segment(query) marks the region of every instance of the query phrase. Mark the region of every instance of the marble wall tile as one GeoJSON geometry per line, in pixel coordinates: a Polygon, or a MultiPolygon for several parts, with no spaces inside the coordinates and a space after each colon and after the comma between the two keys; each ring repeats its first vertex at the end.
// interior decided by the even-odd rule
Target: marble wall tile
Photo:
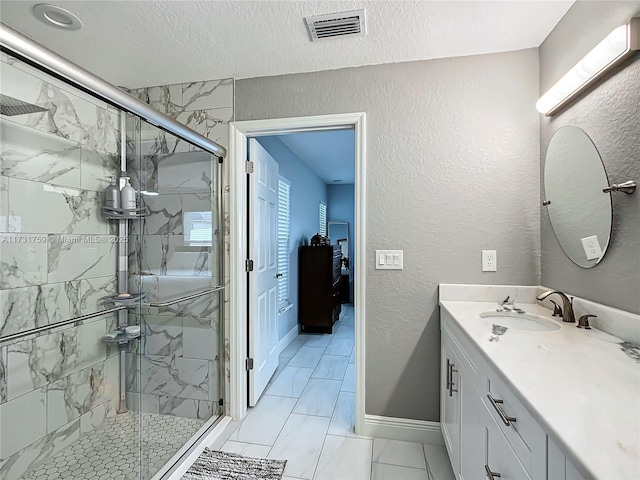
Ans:
{"type": "Polygon", "coordinates": [[[130,270],[131,274],[140,271],[157,275],[200,276],[209,277],[213,274],[217,275],[217,272],[212,272],[213,263],[212,246],[193,246],[186,244],[181,235],[137,235],[132,237],[129,248],[130,270]]]}
{"type": "Polygon", "coordinates": [[[102,198],[95,192],[51,185],[32,181],[9,178],[9,214],[12,218],[9,223],[9,229],[14,233],[107,234],[107,222],[99,213],[102,203],[102,198]]]}
{"type": "Polygon", "coordinates": [[[10,400],[63,378],[87,367],[104,360],[106,356],[106,346],[102,339],[106,331],[106,319],[101,319],[76,327],[72,327],[13,344],[7,347],[7,395],[10,400]]]}
{"type": "Polygon", "coordinates": [[[2,150],[0,154],[0,165],[2,174],[10,177],[78,188],[81,186],[81,173],[80,168],[81,148],[78,143],[59,137],[46,134],[10,121],[3,119],[0,131],[0,140],[2,144],[2,150]]]}
{"type": "Polygon", "coordinates": [[[198,110],[225,107],[233,107],[234,103],[234,86],[232,77],[227,79],[213,80],[181,84],[182,94],[182,104],[185,110],[198,110]]]}
{"type": "Polygon", "coordinates": [[[8,177],[0,176],[0,232],[8,232],[8,225],[9,221],[8,214],[9,216],[8,203],[8,177]]]}
{"type": "MultiPolygon", "coordinates": [[[[202,318],[217,318],[219,314],[220,296],[219,291],[193,299],[179,303],[166,307],[159,308],[158,314],[183,317],[186,316],[202,318]]],[[[218,279],[214,277],[200,277],[188,276],[184,277],[174,276],[158,276],[160,298],[167,299],[172,299],[191,294],[216,285],[218,279]]]]}
{"type": "Polygon", "coordinates": [[[50,282],[109,276],[114,274],[114,268],[116,264],[117,244],[113,242],[114,237],[106,235],[99,235],[91,236],[89,241],[82,241],[87,237],[70,235],[64,237],[64,241],[60,241],[53,235],[49,235],[48,252],[48,278],[50,282]]]}
{"type": "Polygon", "coordinates": [[[107,401],[95,407],[91,410],[83,414],[80,418],[80,429],[82,436],[90,432],[103,425],[106,420],[116,415],[116,412],[114,406],[111,402],[107,401]]]}
{"type": "Polygon", "coordinates": [[[71,444],[79,439],[80,433],[80,420],[75,420],[60,429],[39,439],[19,452],[13,455],[4,463],[0,469],[0,477],[4,480],[16,480],[22,477],[22,475],[33,467],[40,465],[52,456],[61,451],[71,444]]]}
{"type": "Polygon", "coordinates": [[[102,310],[106,307],[103,302],[104,297],[116,294],[116,280],[115,276],[107,276],[105,277],[100,277],[80,280],[80,294],[79,301],[80,309],[82,314],[90,313],[102,310]]]}
{"type": "MultiPolygon", "coordinates": [[[[187,111],[179,115],[177,120],[197,132],[225,147],[228,147],[229,128],[229,124],[233,119],[234,113],[233,108],[216,108],[212,109],[187,111]]],[[[191,146],[195,150],[200,147],[191,146]]]]}
{"type": "Polygon", "coordinates": [[[177,113],[182,110],[183,89],[181,84],[172,84],[174,85],[150,87],[129,90],[131,95],[148,104],[157,110],[174,118],[177,113]]]}
{"type": "Polygon", "coordinates": [[[179,417],[206,420],[210,419],[217,411],[217,404],[208,401],[180,398],[163,396],[159,396],[159,414],[178,416],[179,417]]]}
{"type": "Polygon", "coordinates": [[[126,394],[126,403],[127,409],[131,411],[155,414],[160,414],[159,400],[159,396],[155,395],[141,394],[137,392],[127,391],[126,394]]]}
{"type": "Polygon", "coordinates": [[[104,373],[104,394],[109,400],[114,410],[117,410],[119,404],[120,384],[120,360],[119,355],[110,357],[105,360],[104,373]]]}
{"type": "Polygon", "coordinates": [[[141,383],[142,393],[201,400],[209,400],[209,362],[205,360],[190,359],[177,357],[168,357],[147,355],[141,358],[141,383]]]}
{"type": "Polygon", "coordinates": [[[47,237],[42,235],[24,235],[2,234],[0,238],[0,289],[6,289],[47,283],[47,237]]]}
{"type": "MultiPolygon", "coordinates": [[[[120,168],[120,159],[117,154],[107,153],[91,149],[84,147],[81,152],[81,159],[80,170],[81,174],[80,181],[80,187],[85,190],[103,192],[106,187],[110,184],[109,176],[119,176],[120,168]]],[[[103,201],[98,204],[104,205],[103,201]]]]}
{"type": "Polygon", "coordinates": [[[130,275],[129,280],[129,289],[131,293],[143,293],[147,296],[145,302],[156,302],[160,300],[159,287],[159,276],[143,273],[142,275],[130,275]]]}
{"type": "Polygon", "coordinates": [[[2,418],[2,428],[0,432],[0,450],[3,461],[39,439],[46,434],[46,390],[38,389],[19,398],[0,405],[0,418],[2,418]]]}
{"type": "Polygon", "coordinates": [[[48,385],[46,389],[47,395],[47,433],[51,433],[71,421],[89,412],[99,404],[107,400],[104,393],[104,361],[70,375],[48,385]]]}
{"type": "Polygon", "coordinates": [[[0,404],[6,403],[7,399],[7,346],[3,347],[0,347],[0,404]]]}
{"type": "Polygon", "coordinates": [[[213,173],[217,167],[216,161],[211,154],[200,150],[194,151],[182,152],[164,156],[158,160],[158,183],[159,193],[164,194],[187,193],[210,193],[212,190],[212,183],[213,173]]]}
{"type": "Polygon", "coordinates": [[[219,319],[207,318],[182,317],[183,331],[182,339],[183,345],[183,356],[189,358],[207,359],[212,360],[218,359],[220,347],[220,323],[219,319]]]}
{"type": "Polygon", "coordinates": [[[80,281],[58,283],[4,290],[0,290],[0,307],[2,314],[0,318],[0,334],[6,335],[53,323],[80,315],[80,281]]]}
{"type": "Polygon", "coordinates": [[[138,234],[143,233],[149,235],[177,235],[182,234],[182,198],[178,195],[145,196],[146,210],[146,217],[142,222],[142,232],[137,231],[138,223],[132,227],[132,233],[138,234]]]}
{"type": "Polygon", "coordinates": [[[145,337],[144,346],[144,354],[149,355],[172,356],[182,356],[183,352],[183,335],[182,320],[178,318],[147,315],[142,315],[144,333],[145,337]]]}
{"type": "Polygon", "coordinates": [[[48,81],[36,77],[4,63],[0,73],[0,81],[3,86],[3,93],[21,100],[47,108],[48,111],[12,117],[12,121],[48,133],[62,137],[87,146],[111,153],[118,153],[118,114],[87,101],[48,81]]]}

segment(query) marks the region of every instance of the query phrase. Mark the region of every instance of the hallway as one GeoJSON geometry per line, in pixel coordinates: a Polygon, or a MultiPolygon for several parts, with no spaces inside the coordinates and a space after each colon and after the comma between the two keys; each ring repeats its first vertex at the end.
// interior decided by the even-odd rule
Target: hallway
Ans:
{"type": "Polygon", "coordinates": [[[354,316],[353,307],[345,305],[332,335],[300,334],[281,354],[278,368],[260,401],[248,414],[242,422],[233,422],[235,430],[220,450],[251,456],[288,460],[283,479],[332,480],[419,480],[454,480],[445,446],[431,445],[357,436],[354,432],[355,378],[354,329],[354,316]]]}

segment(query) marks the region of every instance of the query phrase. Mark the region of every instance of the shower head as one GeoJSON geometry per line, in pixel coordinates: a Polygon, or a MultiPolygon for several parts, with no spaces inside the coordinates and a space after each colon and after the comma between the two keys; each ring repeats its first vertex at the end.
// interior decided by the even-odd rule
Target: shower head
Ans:
{"type": "Polygon", "coordinates": [[[23,101],[6,95],[0,94],[0,114],[8,116],[15,116],[47,111],[48,109],[32,104],[23,101]]]}

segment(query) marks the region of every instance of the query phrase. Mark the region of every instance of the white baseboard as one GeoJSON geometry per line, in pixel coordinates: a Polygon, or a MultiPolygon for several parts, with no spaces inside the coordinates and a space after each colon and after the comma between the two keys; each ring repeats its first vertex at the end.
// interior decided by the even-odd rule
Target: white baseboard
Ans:
{"type": "Polygon", "coordinates": [[[364,426],[364,430],[361,435],[369,437],[374,437],[413,442],[444,445],[444,441],[441,430],[440,423],[436,422],[381,416],[365,414],[364,426]]]}
{"type": "Polygon", "coordinates": [[[299,326],[297,323],[278,343],[277,347],[278,351],[278,355],[296,338],[299,332],[299,326]]]}

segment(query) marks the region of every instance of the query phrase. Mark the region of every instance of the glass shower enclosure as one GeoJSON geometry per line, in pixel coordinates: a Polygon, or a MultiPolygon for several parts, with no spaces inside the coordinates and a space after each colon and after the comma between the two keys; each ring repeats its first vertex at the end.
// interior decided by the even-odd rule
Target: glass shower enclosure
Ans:
{"type": "Polygon", "coordinates": [[[220,227],[220,164],[217,156],[132,114],[127,113],[3,52],[0,65],[0,336],[0,479],[159,479],[221,416],[223,407],[222,370],[222,265],[220,227]],[[128,176],[136,195],[136,209],[105,208],[104,191],[108,186],[113,176],[122,188],[128,176]]]}

